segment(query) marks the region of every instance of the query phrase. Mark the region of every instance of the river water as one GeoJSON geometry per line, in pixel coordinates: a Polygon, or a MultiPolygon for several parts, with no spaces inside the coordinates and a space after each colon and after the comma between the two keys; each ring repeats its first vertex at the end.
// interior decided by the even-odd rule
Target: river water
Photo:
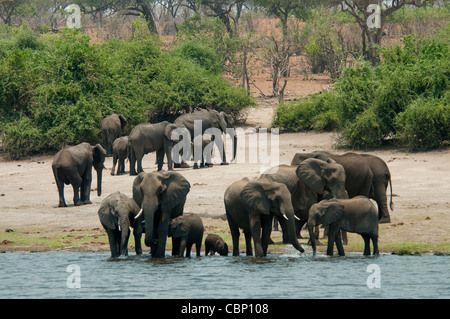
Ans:
{"type": "Polygon", "coordinates": [[[43,253],[17,252],[0,253],[0,298],[189,298],[226,299],[256,298],[260,299],[271,298],[281,299],[306,298],[450,298],[450,256],[436,256],[432,255],[412,256],[382,255],[378,257],[364,257],[360,255],[350,255],[343,257],[331,257],[320,255],[313,257],[310,253],[300,254],[288,246],[285,254],[271,254],[264,258],[241,256],[237,257],[205,256],[197,258],[178,258],[152,259],[147,255],[111,260],[108,252],[47,252],[43,253]]]}

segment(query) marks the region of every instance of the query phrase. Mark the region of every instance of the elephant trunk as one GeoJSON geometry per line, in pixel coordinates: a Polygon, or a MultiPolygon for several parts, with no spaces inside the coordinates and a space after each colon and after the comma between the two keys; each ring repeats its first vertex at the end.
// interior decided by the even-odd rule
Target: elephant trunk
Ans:
{"type": "Polygon", "coordinates": [[[307,225],[308,230],[310,239],[310,242],[313,250],[313,254],[315,257],[316,253],[316,235],[314,231],[315,224],[308,222],[307,225]]]}
{"type": "Polygon", "coordinates": [[[128,254],[127,245],[128,247],[129,229],[129,223],[128,218],[120,220],[119,221],[121,234],[120,251],[120,255],[123,256],[127,256],[128,254]]]}
{"type": "MultiPolygon", "coordinates": [[[[147,247],[151,247],[155,244],[153,240],[154,234],[153,235],[154,228],[154,224],[155,214],[157,210],[157,205],[153,204],[155,201],[151,201],[147,199],[143,201],[142,207],[142,211],[144,215],[145,227],[145,244],[147,247]]],[[[157,197],[156,199],[155,198],[157,204],[157,197]]]]}
{"type": "Polygon", "coordinates": [[[102,177],[103,165],[101,165],[101,167],[97,169],[96,168],[97,174],[97,195],[100,197],[102,193],[102,177]]]}
{"type": "Polygon", "coordinates": [[[304,252],[304,249],[299,242],[296,236],[295,227],[295,221],[294,212],[292,211],[282,215],[287,217],[286,223],[288,236],[289,241],[293,246],[296,249],[302,253],[304,252]]]}

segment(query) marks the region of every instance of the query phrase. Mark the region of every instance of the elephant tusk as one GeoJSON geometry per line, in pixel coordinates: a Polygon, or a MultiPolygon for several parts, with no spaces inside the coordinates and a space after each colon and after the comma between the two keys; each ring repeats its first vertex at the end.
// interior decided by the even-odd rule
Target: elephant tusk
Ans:
{"type": "Polygon", "coordinates": [[[295,219],[299,220],[300,222],[300,218],[295,215],[294,214],[295,219]]]}
{"type": "Polygon", "coordinates": [[[288,220],[289,220],[285,213],[282,214],[285,219],[288,220]]]}
{"type": "Polygon", "coordinates": [[[134,218],[135,219],[139,218],[140,216],[143,212],[143,208],[141,208],[141,209],[138,213],[134,218]]]}

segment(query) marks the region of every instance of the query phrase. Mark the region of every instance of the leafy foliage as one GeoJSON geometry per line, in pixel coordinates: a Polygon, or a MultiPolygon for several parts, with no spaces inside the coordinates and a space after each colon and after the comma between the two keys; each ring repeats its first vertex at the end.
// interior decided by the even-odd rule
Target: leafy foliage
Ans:
{"type": "Polygon", "coordinates": [[[346,68],[338,80],[333,90],[278,107],[273,125],[293,131],[316,129],[323,130],[340,130],[342,133],[340,141],[344,145],[357,148],[377,147],[383,144],[386,139],[392,137],[411,150],[426,150],[447,145],[450,140],[449,118],[450,102],[450,52],[448,36],[440,36],[448,33],[449,25],[436,36],[424,40],[408,36],[403,37],[403,44],[380,49],[382,63],[375,67],[363,61],[353,68],[346,68]]]}
{"type": "Polygon", "coordinates": [[[91,45],[90,38],[78,30],[65,29],[57,34],[35,34],[25,26],[17,29],[2,27],[0,45],[0,129],[3,133],[3,150],[12,158],[17,158],[47,149],[58,149],[66,145],[79,143],[84,141],[92,143],[100,142],[100,124],[103,117],[114,112],[123,114],[128,119],[127,132],[137,124],[150,121],[173,120],[181,113],[190,111],[196,108],[213,108],[236,115],[244,108],[255,103],[243,91],[234,87],[222,78],[217,57],[209,50],[192,42],[171,52],[162,51],[158,40],[150,36],[138,36],[128,41],[113,39],[99,45],[91,45]]]}

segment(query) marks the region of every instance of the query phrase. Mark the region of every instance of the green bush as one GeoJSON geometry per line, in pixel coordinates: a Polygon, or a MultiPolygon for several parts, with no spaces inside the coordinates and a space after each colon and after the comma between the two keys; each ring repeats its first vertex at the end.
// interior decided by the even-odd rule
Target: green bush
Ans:
{"type": "Polygon", "coordinates": [[[16,29],[0,27],[0,52],[0,130],[3,134],[3,150],[13,159],[47,149],[57,150],[66,145],[84,142],[95,143],[100,142],[100,124],[103,117],[114,112],[123,114],[128,119],[125,135],[137,124],[150,121],[173,120],[182,113],[191,111],[195,108],[212,108],[238,115],[241,110],[255,102],[242,89],[236,88],[226,81],[215,66],[221,65],[209,49],[191,45],[179,52],[172,53],[161,50],[159,39],[141,34],[130,40],[111,39],[100,45],[91,45],[90,38],[78,30],[65,29],[56,34],[36,34],[24,27],[16,29]]]}
{"type": "Polygon", "coordinates": [[[450,145],[450,93],[440,99],[430,99],[420,98],[416,100],[407,107],[405,111],[400,113],[396,118],[396,124],[398,128],[400,140],[412,150],[427,150],[450,145]]]}
{"type": "Polygon", "coordinates": [[[450,94],[450,40],[445,30],[449,30],[450,25],[429,39],[421,39],[410,36],[404,36],[402,44],[380,49],[381,61],[377,67],[361,61],[353,68],[346,68],[337,81],[332,90],[294,102],[282,105],[276,111],[273,125],[291,131],[315,129],[322,130],[340,130],[342,135],[340,141],[342,145],[356,148],[379,147],[388,139],[394,138],[410,150],[426,150],[448,144],[448,125],[444,123],[448,118],[448,98],[450,94]],[[430,129],[434,125],[439,125],[439,128],[430,129]]]}

